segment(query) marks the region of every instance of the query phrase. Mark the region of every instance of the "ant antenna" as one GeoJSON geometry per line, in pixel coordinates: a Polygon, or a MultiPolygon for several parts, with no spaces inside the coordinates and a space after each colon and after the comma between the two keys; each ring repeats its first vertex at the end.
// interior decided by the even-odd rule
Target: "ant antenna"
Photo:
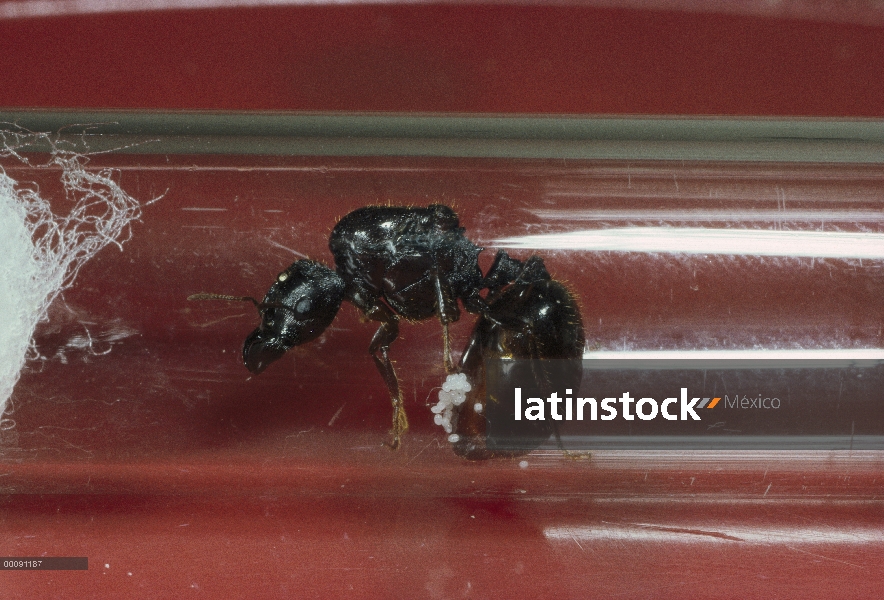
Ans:
{"type": "Polygon", "coordinates": [[[248,301],[253,303],[256,307],[260,308],[260,303],[255,299],[251,297],[243,297],[220,294],[204,293],[197,293],[199,294],[194,294],[188,297],[188,300],[192,301],[197,300],[214,300],[237,301],[248,301]]]}
{"type": "Polygon", "coordinates": [[[205,293],[199,293],[188,296],[188,300],[214,300],[237,301],[247,301],[253,303],[259,311],[268,308],[274,308],[288,311],[297,315],[297,311],[293,308],[279,303],[272,303],[258,302],[254,297],[244,297],[221,294],[205,293]]]}

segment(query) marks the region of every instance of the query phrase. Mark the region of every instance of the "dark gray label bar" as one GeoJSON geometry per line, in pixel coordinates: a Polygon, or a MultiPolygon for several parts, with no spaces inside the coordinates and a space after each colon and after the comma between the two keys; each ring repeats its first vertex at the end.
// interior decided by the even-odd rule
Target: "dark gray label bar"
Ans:
{"type": "Polygon", "coordinates": [[[88,557],[0,557],[0,569],[5,570],[88,570],[88,557]]]}
{"type": "Polygon", "coordinates": [[[881,360],[847,361],[817,360],[739,360],[649,359],[645,360],[584,360],[582,382],[575,390],[573,372],[574,360],[555,367],[556,361],[493,361],[486,364],[488,447],[504,450],[528,450],[538,446],[538,437],[548,436],[544,446],[575,450],[610,449],[791,449],[884,449],[884,364],[881,360]]]}

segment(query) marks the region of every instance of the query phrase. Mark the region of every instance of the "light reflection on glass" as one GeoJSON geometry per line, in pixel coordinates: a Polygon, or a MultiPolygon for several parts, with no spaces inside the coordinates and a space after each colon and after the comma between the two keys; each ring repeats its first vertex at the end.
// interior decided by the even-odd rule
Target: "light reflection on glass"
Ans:
{"type": "Polygon", "coordinates": [[[686,528],[684,524],[669,526],[656,524],[636,523],[612,524],[608,522],[590,525],[548,527],[543,534],[550,541],[573,543],[577,540],[588,542],[631,542],[644,543],[648,542],[669,543],[727,543],[742,542],[766,544],[879,544],[884,541],[884,530],[865,527],[836,528],[794,527],[777,527],[767,523],[760,527],[747,526],[743,524],[732,526],[711,525],[686,528]]]}
{"type": "Polygon", "coordinates": [[[607,229],[586,230],[563,233],[532,235],[498,239],[493,242],[496,247],[517,249],[599,251],[761,256],[878,259],[884,258],[884,234],[856,232],[767,230],[660,227],[623,227],[607,229]]]}
{"type": "Polygon", "coordinates": [[[795,366],[808,366],[807,361],[814,361],[812,366],[824,368],[871,366],[884,363],[884,349],[872,348],[858,348],[854,349],[835,348],[831,349],[747,349],[725,350],[716,349],[704,350],[631,350],[620,351],[602,350],[585,352],[583,358],[587,360],[611,361],[635,361],[642,369],[647,367],[646,361],[653,361],[658,368],[670,361],[674,367],[684,368],[687,360],[694,368],[719,368],[716,363],[722,361],[741,361],[741,368],[783,368],[789,365],[783,361],[795,362],[795,366]]]}

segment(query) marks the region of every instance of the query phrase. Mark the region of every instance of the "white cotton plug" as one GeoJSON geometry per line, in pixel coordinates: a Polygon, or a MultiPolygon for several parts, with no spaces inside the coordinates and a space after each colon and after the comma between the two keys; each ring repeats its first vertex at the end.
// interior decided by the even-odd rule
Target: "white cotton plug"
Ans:
{"type": "Polygon", "coordinates": [[[46,295],[40,288],[41,268],[35,257],[34,247],[29,229],[26,224],[27,213],[23,204],[18,201],[15,190],[15,182],[4,173],[0,173],[0,418],[25,362],[32,335],[40,316],[40,306],[46,295]]]}
{"type": "MultiPolygon", "coordinates": [[[[32,337],[37,324],[46,319],[49,305],[65,289],[71,286],[80,267],[108,244],[120,245],[130,235],[129,224],[142,215],[139,203],[118,186],[110,170],[86,171],[86,156],[58,148],[51,134],[31,132],[20,128],[0,130],[0,157],[13,158],[33,169],[58,169],[65,193],[55,208],[41,196],[35,184],[20,184],[8,176],[0,165],[0,415],[1,419],[30,349],[35,352],[32,337]],[[51,158],[45,163],[35,164],[20,152],[24,150],[48,149],[51,158]],[[70,206],[64,210],[59,207],[65,203],[70,206]]],[[[11,427],[11,420],[0,421],[0,429],[11,427]]]]}

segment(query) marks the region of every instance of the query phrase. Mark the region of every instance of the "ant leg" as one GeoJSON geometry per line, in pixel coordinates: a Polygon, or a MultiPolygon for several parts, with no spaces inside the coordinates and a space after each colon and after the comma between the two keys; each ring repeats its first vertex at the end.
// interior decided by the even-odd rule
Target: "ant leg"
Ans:
{"type": "Polygon", "coordinates": [[[580,451],[576,452],[566,449],[560,435],[559,427],[557,422],[553,421],[552,424],[553,432],[558,448],[562,453],[564,457],[573,460],[591,460],[593,454],[589,451],[580,451]]]}
{"type": "Polygon", "coordinates": [[[443,332],[443,343],[444,363],[446,371],[449,374],[453,373],[454,369],[450,351],[450,344],[448,324],[443,322],[442,326],[443,332]]]}
{"type": "Polygon", "coordinates": [[[453,306],[453,318],[449,317],[448,310],[452,304],[447,298],[443,290],[441,281],[437,273],[433,273],[433,277],[435,288],[437,308],[437,312],[443,331],[443,357],[445,370],[449,374],[453,373],[455,370],[451,357],[451,353],[449,331],[449,322],[456,321],[459,317],[456,301],[453,306]]]}
{"type": "Polygon", "coordinates": [[[408,421],[404,406],[404,402],[393,365],[388,356],[389,346],[398,337],[398,317],[389,310],[385,305],[379,303],[366,312],[366,316],[372,320],[381,321],[381,325],[376,332],[369,346],[369,351],[389,391],[393,408],[392,441],[386,444],[393,450],[400,448],[401,437],[408,428],[408,421]]]}
{"type": "Polygon", "coordinates": [[[391,321],[380,326],[375,335],[370,346],[369,350],[389,390],[393,407],[392,440],[388,445],[391,449],[398,449],[401,442],[401,436],[408,428],[408,421],[404,406],[404,402],[393,365],[388,356],[389,345],[398,336],[398,321],[391,321]]]}
{"type": "MultiPolygon", "coordinates": [[[[571,460],[587,460],[591,459],[591,452],[576,452],[566,449],[562,440],[558,422],[554,420],[551,421],[552,430],[558,448],[563,454],[563,456],[571,460]]],[[[537,348],[533,331],[529,325],[526,329],[528,338],[530,341],[529,345],[534,367],[537,366],[539,361],[539,352],[537,348]]],[[[539,373],[535,370],[534,374],[537,381],[542,379],[546,389],[552,389],[552,384],[544,374],[539,373]]]]}

